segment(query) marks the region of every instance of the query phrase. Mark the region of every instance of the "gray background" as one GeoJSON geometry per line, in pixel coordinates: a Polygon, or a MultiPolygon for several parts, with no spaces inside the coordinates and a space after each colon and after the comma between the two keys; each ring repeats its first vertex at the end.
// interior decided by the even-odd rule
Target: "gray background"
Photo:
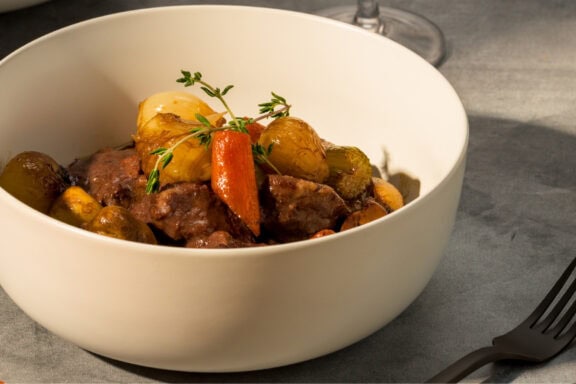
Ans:
{"type": "MultiPolygon", "coordinates": [[[[470,120],[470,150],[461,204],[454,232],[442,263],[424,293],[397,319],[371,336],[341,351],[307,362],[265,371],[231,374],[202,374],[170,372],[128,365],[91,354],[49,333],[22,313],[0,288],[0,380],[11,382],[422,382],[454,360],[478,347],[489,345],[492,337],[509,330],[527,315],[576,253],[576,35],[576,1],[566,0],[395,0],[381,4],[415,11],[435,21],[445,33],[450,53],[440,69],[461,96],[470,120]]],[[[197,1],[110,0],[54,0],[43,5],[0,15],[0,58],[31,40],[53,30],[88,18],[131,9],[163,5],[203,3],[197,1]]],[[[493,364],[469,377],[467,382],[576,382],[576,348],[573,344],[566,352],[549,363],[536,366],[515,362],[493,364]]],[[[211,3],[254,5],[313,12],[329,6],[355,3],[351,1],[246,0],[242,1],[215,1],[211,3]]]]}

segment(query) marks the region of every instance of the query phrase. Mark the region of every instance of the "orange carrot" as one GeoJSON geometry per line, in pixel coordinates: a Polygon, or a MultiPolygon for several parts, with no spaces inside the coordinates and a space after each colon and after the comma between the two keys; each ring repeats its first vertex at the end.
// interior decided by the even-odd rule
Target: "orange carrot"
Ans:
{"type": "Polygon", "coordinates": [[[250,135],[238,131],[226,130],[214,133],[212,141],[212,167],[211,186],[219,198],[226,203],[231,210],[239,217],[257,237],[260,233],[260,212],[254,162],[252,152],[250,135]]]}
{"type": "Polygon", "coordinates": [[[248,131],[252,141],[252,143],[257,143],[259,138],[261,134],[265,129],[265,126],[257,122],[251,122],[253,123],[249,123],[245,126],[248,131]]]}

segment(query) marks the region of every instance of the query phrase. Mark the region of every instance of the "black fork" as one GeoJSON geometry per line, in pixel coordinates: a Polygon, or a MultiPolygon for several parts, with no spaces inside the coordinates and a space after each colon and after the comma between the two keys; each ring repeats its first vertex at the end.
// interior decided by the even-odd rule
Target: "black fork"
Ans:
{"type": "Polygon", "coordinates": [[[552,359],[568,346],[576,336],[576,322],[569,326],[576,313],[576,301],[568,306],[570,300],[576,291],[576,280],[575,278],[551,309],[551,305],[560,294],[576,267],[576,259],[574,259],[563,273],[559,279],[531,315],[518,326],[509,332],[493,339],[492,346],[482,348],[470,353],[454,363],[427,381],[431,383],[452,383],[457,382],[479,368],[491,362],[510,359],[539,363],[552,359]],[[544,316],[549,308],[548,314],[544,316]]]}

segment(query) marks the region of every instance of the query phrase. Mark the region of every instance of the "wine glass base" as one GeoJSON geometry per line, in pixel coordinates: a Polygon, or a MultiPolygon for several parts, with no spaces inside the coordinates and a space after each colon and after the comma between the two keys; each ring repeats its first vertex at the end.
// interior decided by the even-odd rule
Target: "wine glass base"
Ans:
{"type": "MultiPolygon", "coordinates": [[[[442,31],[433,23],[424,17],[414,13],[397,9],[384,7],[380,7],[380,20],[379,27],[375,27],[371,25],[358,26],[383,35],[413,51],[435,66],[439,65],[444,58],[446,53],[445,40],[442,31]]],[[[352,24],[356,24],[355,19],[357,8],[352,6],[342,6],[321,10],[318,14],[322,16],[352,24]]]]}

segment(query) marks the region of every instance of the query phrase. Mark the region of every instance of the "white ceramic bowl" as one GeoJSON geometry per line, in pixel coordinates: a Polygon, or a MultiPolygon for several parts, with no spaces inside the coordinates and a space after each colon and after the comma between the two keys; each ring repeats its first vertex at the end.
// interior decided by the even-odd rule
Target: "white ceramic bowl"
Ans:
{"type": "Polygon", "coordinates": [[[357,229],[315,240],[251,249],[197,250],[145,245],[102,237],[56,221],[26,206],[0,188],[0,282],[5,291],[29,316],[54,333],[92,352],[136,364],[185,371],[238,371],[273,367],[310,359],[340,349],[377,331],[401,313],[423,290],[437,266],[450,235],[460,195],[467,141],[467,119],[458,96],[437,70],[411,52],[386,39],[353,27],[317,17],[287,11],[231,6],[181,6],[127,12],[84,22],[47,35],[13,53],[0,63],[0,160],[4,161],[22,150],[41,150],[65,164],[100,147],[123,143],[135,129],[136,103],[155,92],[182,87],[175,82],[181,68],[200,72],[215,85],[235,84],[228,100],[235,110],[250,113],[275,90],[294,104],[293,114],[307,120],[327,140],[361,147],[377,165],[388,152],[390,171],[408,173],[421,179],[422,195],[401,210],[357,229]]]}
{"type": "Polygon", "coordinates": [[[16,10],[24,8],[43,3],[50,0],[0,0],[0,13],[5,12],[16,10]]]}

